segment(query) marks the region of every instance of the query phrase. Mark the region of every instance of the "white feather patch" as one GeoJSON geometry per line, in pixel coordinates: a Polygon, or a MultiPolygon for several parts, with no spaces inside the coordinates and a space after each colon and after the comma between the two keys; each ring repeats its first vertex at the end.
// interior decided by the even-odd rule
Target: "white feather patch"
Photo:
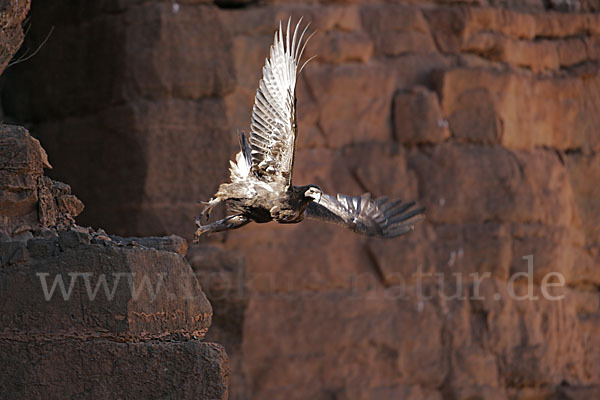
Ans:
{"type": "Polygon", "coordinates": [[[250,162],[246,160],[244,155],[242,151],[241,151],[236,154],[236,162],[230,161],[230,177],[232,182],[237,182],[245,180],[249,175],[251,167],[250,162]]]}

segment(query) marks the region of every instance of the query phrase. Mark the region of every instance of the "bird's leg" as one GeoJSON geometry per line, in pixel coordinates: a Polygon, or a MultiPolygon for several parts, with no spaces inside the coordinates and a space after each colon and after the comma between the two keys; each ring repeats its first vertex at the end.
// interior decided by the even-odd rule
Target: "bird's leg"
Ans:
{"type": "Polygon", "coordinates": [[[206,220],[208,220],[210,216],[210,213],[213,207],[215,207],[220,201],[219,199],[215,198],[210,198],[212,199],[207,202],[202,202],[200,203],[206,206],[202,210],[200,218],[206,214],[206,220]]]}
{"type": "Polygon", "coordinates": [[[201,224],[201,217],[196,219],[196,224],[198,228],[195,233],[194,238],[194,242],[197,243],[199,238],[202,234],[207,234],[240,228],[250,222],[249,218],[242,214],[230,216],[210,224],[204,225],[201,224]]]}

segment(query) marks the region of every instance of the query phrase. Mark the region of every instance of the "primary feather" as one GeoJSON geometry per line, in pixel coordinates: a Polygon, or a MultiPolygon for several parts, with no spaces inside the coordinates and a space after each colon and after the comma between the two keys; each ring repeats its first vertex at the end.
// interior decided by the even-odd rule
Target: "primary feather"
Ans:
{"type": "Polygon", "coordinates": [[[303,41],[308,25],[300,32],[301,19],[297,24],[290,39],[290,30],[291,20],[288,20],[287,28],[284,34],[281,24],[274,37],[274,42],[270,50],[270,56],[266,60],[263,69],[263,76],[259,83],[251,118],[251,131],[249,140],[251,148],[252,168],[258,177],[266,182],[281,181],[287,186],[291,185],[291,181],[296,139],[296,104],[295,91],[300,59],[304,48],[303,41]]]}
{"type": "Polygon", "coordinates": [[[340,193],[335,197],[323,194],[318,202],[313,202],[308,205],[305,215],[310,218],[332,222],[350,229],[355,232],[371,236],[377,236],[391,238],[410,232],[414,227],[415,223],[424,218],[422,214],[425,208],[418,208],[410,210],[415,204],[414,202],[404,203],[400,201],[390,201],[385,196],[374,200],[368,192],[360,196],[348,196],[340,193]]]}

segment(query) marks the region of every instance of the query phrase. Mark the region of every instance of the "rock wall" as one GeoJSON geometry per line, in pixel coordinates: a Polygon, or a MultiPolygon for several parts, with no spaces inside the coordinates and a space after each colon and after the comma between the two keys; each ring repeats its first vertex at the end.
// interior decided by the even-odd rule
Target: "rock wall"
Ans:
{"type": "MultiPolygon", "coordinates": [[[[24,32],[23,25],[30,8],[30,0],[0,0],[0,75],[9,64],[11,60],[22,44],[24,37],[24,32]]],[[[30,54],[24,54],[12,61],[15,64],[25,59],[30,54]]]]}
{"type": "Polygon", "coordinates": [[[0,234],[11,237],[25,235],[31,231],[52,228],[65,229],[73,225],[74,219],[84,208],[83,204],[72,194],[69,186],[44,176],[44,168],[51,168],[47,159],[47,155],[37,139],[33,138],[25,128],[5,125],[1,127],[0,146],[0,160],[2,160],[2,173],[0,177],[0,185],[3,189],[0,195],[1,222],[0,227],[0,234]]]}
{"type": "Polygon", "coordinates": [[[4,125],[0,129],[0,322],[0,397],[4,399],[89,398],[162,398],[227,399],[229,370],[227,354],[221,345],[202,341],[211,323],[212,309],[185,257],[187,247],[185,240],[179,237],[123,238],[75,225],[74,218],[84,206],[70,191],[69,186],[43,176],[43,167],[50,167],[44,149],[24,128],[4,125]]]}
{"type": "Polygon", "coordinates": [[[314,182],[330,193],[356,194],[365,191],[421,201],[427,208],[427,220],[409,236],[391,241],[371,240],[310,220],[296,226],[256,225],[215,237],[187,255],[216,311],[209,338],[223,342],[232,356],[231,398],[236,399],[443,399],[508,399],[597,398],[600,394],[600,192],[596,183],[600,178],[600,73],[600,4],[596,1],[489,0],[368,2],[206,1],[103,1],[84,5],[34,5],[32,17],[40,21],[30,38],[38,42],[50,25],[56,25],[55,34],[35,59],[10,71],[2,91],[5,115],[28,123],[50,153],[57,176],[70,182],[88,206],[80,218],[87,224],[106,227],[122,235],[161,235],[175,233],[190,238],[198,200],[206,200],[226,176],[227,160],[235,153],[236,130],[247,129],[254,93],[277,21],[304,16],[317,31],[307,48],[307,55],[319,55],[305,69],[298,88],[299,139],[294,180],[300,184],[314,182]],[[508,292],[512,278],[531,272],[531,286],[523,276],[515,284],[518,296],[530,289],[537,300],[519,300],[508,292]],[[551,288],[552,301],[541,286],[551,272],[561,273],[565,285],[551,288]]]}
{"type": "Polygon", "coordinates": [[[227,172],[222,168],[234,147],[220,139],[230,134],[223,96],[233,88],[234,82],[229,44],[214,7],[185,3],[180,13],[174,13],[170,2],[127,1],[53,2],[49,4],[33,4],[30,19],[37,21],[25,44],[31,47],[42,42],[52,29],[52,35],[33,59],[8,71],[3,90],[6,117],[20,123],[34,123],[35,135],[53,158],[54,176],[70,183],[83,202],[90,205],[80,218],[80,224],[103,228],[117,234],[138,236],[182,232],[197,209],[196,200],[209,196],[214,187],[206,184],[224,179],[227,172]],[[33,86],[24,87],[25,82],[46,82],[32,92],[33,86]],[[38,69],[41,65],[58,67],[38,69]]]}

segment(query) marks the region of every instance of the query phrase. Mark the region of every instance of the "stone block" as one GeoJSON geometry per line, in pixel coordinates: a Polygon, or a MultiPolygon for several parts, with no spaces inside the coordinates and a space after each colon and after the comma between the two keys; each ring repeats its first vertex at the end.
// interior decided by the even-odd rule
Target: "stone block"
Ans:
{"type": "Polygon", "coordinates": [[[318,122],[329,146],[338,147],[353,143],[358,143],[370,141],[383,142],[390,139],[391,134],[388,122],[390,117],[392,94],[394,87],[394,78],[383,66],[346,65],[342,66],[324,66],[306,70],[306,79],[320,110],[318,122]]]}
{"type": "Polygon", "coordinates": [[[481,223],[485,221],[528,222],[539,222],[554,226],[569,226],[573,221],[575,206],[573,194],[569,187],[569,180],[566,170],[554,152],[541,150],[529,152],[512,152],[500,147],[443,144],[435,147],[429,155],[416,151],[409,153],[409,167],[414,169],[419,179],[421,200],[428,210],[428,218],[437,223],[481,223]],[[474,186],[478,190],[471,190],[474,186]]]}
{"type": "Polygon", "coordinates": [[[422,87],[415,87],[415,88],[398,92],[394,97],[393,108],[393,114],[394,136],[399,141],[406,144],[435,143],[441,142],[450,137],[448,127],[448,123],[442,115],[438,99],[436,93],[430,91],[422,87]]]}
{"type": "Polygon", "coordinates": [[[373,51],[373,44],[369,38],[364,33],[332,31],[330,32],[325,32],[318,36],[313,37],[308,43],[305,54],[309,57],[316,56],[314,62],[321,63],[331,64],[354,63],[352,62],[364,63],[368,62],[371,58],[373,51]]]}
{"type": "Polygon", "coordinates": [[[362,24],[369,33],[374,41],[376,54],[384,56],[397,56],[406,53],[428,53],[437,51],[435,44],[429,30],[428,24],[419,9],[415,7],[380,5],[368,5],[361,9],[362,24]]]}
{"type": "Polygon", "coordinates": [[[23,337],[16,336],[9,338],[5,336],[0,339],[0,392],[5,399],[55,399],[84,397],[89,398],[156,398],[175,397],[181,399],[227,399],[229,368],[227,356],[222,346],[195,340],[174,342],[162,341],[123,343],[105,340],[75,340],[41,337],[23,341],[23,337]]]}
{"type": "Polygon", "coordinates": [[[582,147],[588,151],[600,147],[600,137],[594,134],[592,127],[596,125],[597,113],[589,112],[595,101],[595,92],[600,81],[596,74],[587,78],[572,76],[568,76],[555,79],[539,78],[523,74],[504,72],[486,68],[455,68],[442,73],[438,83],[438,87],[443,112],[447,116],[461,107],[461,99],[475,91],[487,91],[489,109],[492,105],[502,123],[501,143],[508,148],[521,148],[530,149],[536,146],[545,146],[563,149],[582,147]]]}
{"type": "MultiPolygon", "coordinates": [[[[212,309],[190,267],[179,254],[147,248],[135,242],[121,243],[108,239],[96,240],[97,233],[90,234],[84,231],[71,230],[62,232],[56,237],[31,239],[24,245],[21,253],[13,248],[11,259],[4,261],[0,271],[2,286],[0,300],[3,312],[0,330],[7,332],[15,331],[21,334],[61,335],[84,339],[98,337],[129,339],[133,337],[142,338],[154,338],[175,334],[193,335],[203,337],[211,322],[212,309]]],[[[14,242],[3,243],[3,248],[14,242]]]]}

